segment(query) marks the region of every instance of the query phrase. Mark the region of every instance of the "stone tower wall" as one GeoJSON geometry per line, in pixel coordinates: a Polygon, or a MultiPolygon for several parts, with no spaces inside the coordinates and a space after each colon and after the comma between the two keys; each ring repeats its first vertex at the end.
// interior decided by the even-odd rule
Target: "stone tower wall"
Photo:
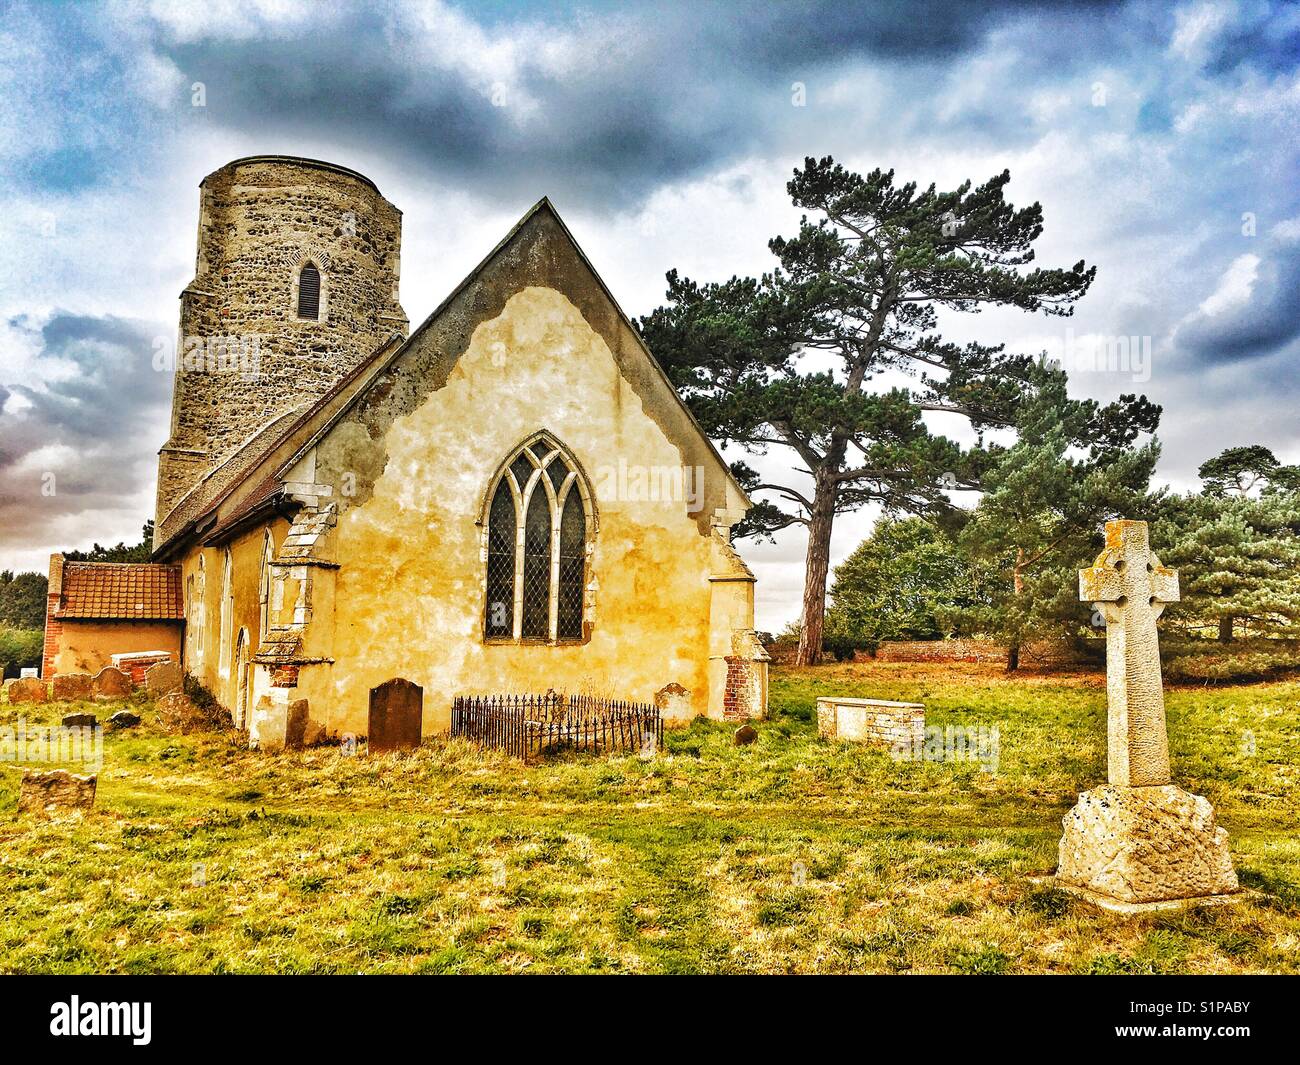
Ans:
{"type": "Polygon", "coordinates": [[[333,164],[283,157],[257,157],[229,163],[202,181],[196,273],[182,294],[170,438],[160,452],[157,526],[182,496],[202,477],[275,417],[320,395],[395,332],[407,334],[408,322],[399,302],[401,214],[366,177],[333,164]],[[321,272],[320,321],[297,317],[298,278],[307,260],[321,272]]]}

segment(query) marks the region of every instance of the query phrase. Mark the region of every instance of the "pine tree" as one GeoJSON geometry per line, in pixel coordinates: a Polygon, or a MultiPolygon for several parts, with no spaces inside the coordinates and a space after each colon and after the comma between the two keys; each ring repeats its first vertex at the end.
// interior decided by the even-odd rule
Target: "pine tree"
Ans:
{"type": "MultiPolygon", "coordinates": [[[[761,455],[774,444],[789,449],[813,486],[808,493],[793,476],[764,484],[743,462],[733,467],[747,489],[776,496],[761,501],[735,535],[762,534],[799,523],[809,530],[798,662],[811,665],[820,659],[832,530],[835,516],[876,501],[888,512],[924,514],[946,511],[950,488],[977,488],[989,462],[983,433],[1015,425],[1018,408],[1052,373],[1032,357],[1006,354],[1002,346],[946,342],[938,329],[939,310],[974,312],[993,305],[1064,316],[1087,290],[1096,272],[1081,262],[1064,269],[1022,269],[1034,260],[1033,244],[1043,230],[1039,204],[1018,210],[1004,199],[1007,171],[974,188],[969,181],[950,193],[895,182],[893,172],[851,173],[827,158],[806,160],[786,187],[795,205],[819,215],[816,221],[803,217],[798,235],[768,242],[780,265],[769,274],[702,285],[669,272],[667,304],[640,321],[646,340],[711,436],[761,455]],[[950,412],[965,418],[980,440],[969,450],[932,431],[922,416],[928,412],[950,412]],[[899,372],[915,378],[915,388],[881,388],[880,376],[899,372]],[[810,368],[802,358],[812,352],[833,363],[830,369],[810,368]]],[[[1155,408],[1126,396],[1100,422],[1142,420],[1155,408]]]]}
{"type": "MultiPolygon", "coordinates": [[[[1239,626],[1244,636],[1300,637],[1300,493],[1268,484],[1257,498],[1223,487],[1219,467],[1211,466],[1204,493],[1171,497],[1163,503],[1160,519],[1153,528],[1153,540],[1164,562],[1179,569],[1181,602],[1169,610],[1170,618],[1190,628],[1211,627],[1220,641],[1231,642],[1239,626]]],[[[1235,472],[1231,472],[1228,483],[1241,485],[1235,472]]]]}
{"type": "Polygon", "coordinates": [[[1069,409],[1073,417],[1086,420],[1105,415],[1086,403],[1071,406],[1064,399],[1065,380],[1062,374],[1022,415],[1018,443],[1003,453],[985,478],[985,493],[962,531],[960,543],[974,561],[1000,569],[1003,579],[993,585],[990,602],[959,612],[953,622],[1001,641],[1008,649],[1008,670],[1018,668],[1020,646],[1034,636],[1073,634],[1090,621],[1091,608],[1077,599],[1077,570],[1101,550],[1103,522],[1116,518],[1143,519],[1158,501],[1148,495],[1148,486],[1160,452],[1156,441],[1133,447],[1139,433],[1154,426],[1154,418],[1115,427],[1112,435],[1100,438],[1085,454],[1078,450],[1078,427],[1057,419],[1060,411],[1069,409]]]}

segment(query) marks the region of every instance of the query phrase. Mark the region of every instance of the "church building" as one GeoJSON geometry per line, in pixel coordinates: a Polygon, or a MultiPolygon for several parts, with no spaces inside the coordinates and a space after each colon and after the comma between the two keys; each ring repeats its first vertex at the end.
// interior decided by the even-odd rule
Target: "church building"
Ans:
{"type": "Polygon", "coordinates": [[[660,703],[670,726],[692,719],[761,716],[766,706],[766,657],[753,631],[754,577],[729,541],[750,502],[548,200],[540,201],[413,332],[398,300],[402,215],[365,176],[340,166],[301,158],[265,156],[236,160],[202,181],[196,274],[182,294],[170,437],[160,451],[153,565],[168,568],[180,593],[182,664],[224,703],[255,744],[274,746],[290,706],[324,736],[366,735],[370,690],[396,677],[423,688],[423,733],[446,731],[457,695],[568,692],[660,703]]]}

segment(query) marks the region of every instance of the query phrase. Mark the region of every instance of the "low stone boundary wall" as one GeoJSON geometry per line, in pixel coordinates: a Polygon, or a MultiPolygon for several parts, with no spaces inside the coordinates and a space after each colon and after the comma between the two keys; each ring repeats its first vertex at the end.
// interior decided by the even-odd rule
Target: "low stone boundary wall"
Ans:
{"type": "MultiPolygon", "coordinates": [[[[869,651],[856,651],[853,660],[857,662],[917,663],[973,662],[1005,664],[1007,659],[1006,649],[989,640],[951,639],[882,642],[874,655],[869,651]]],[[[1038,668],[1051,667],[1094,666],[1104,661],[1104,651],[1100,645],[1092,655],[1064,640],[1036,640],[1021,646],[1021,665],[1038,668]]],[[[773,645],[767,648],[773,662],[784,665],[793,664],[797,649],[794,645],[773,645]]],[[[822,661],[834,664],[834,657],[828,651],[822,661]]],[[[1104,644],[1104,640],[1097,640],[1098,645],[1104,644]]]]}
{"type": "Polygon", "coordinates": [[[924,744],[925,725],[924,704],[855,698],[833,697],[818,697],[817,702],[818,735],[822,738],[860,742],[880,742],[895,748],[907,747],[914,748],[924,744]]]}
{"type": "MultiPolygon", "coordinates": [[[[875,660],[883,662],[992,662],[1004,663],[1006,659],[1005,649],[991,642],[963,639],[924,641],[888,641],[881,644],[875,655],[875,660]]],[[[868,654],[862,653],[858,658],[871,658],[868,654]]]]}

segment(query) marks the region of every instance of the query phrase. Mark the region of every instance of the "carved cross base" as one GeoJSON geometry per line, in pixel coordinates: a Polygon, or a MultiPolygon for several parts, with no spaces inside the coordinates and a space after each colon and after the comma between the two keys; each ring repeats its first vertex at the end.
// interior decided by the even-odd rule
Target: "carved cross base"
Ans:
{"type": "Polygon", "coordinates": [[[1080,795],[1078,803],[1063,819],[1064,833],[1059,845],[1058,887],[1073,890],[1099,905],[1123,912],[1227,900],[1240,890],[1228,847],[1228,833],[1216,824],[1213,808],[1208,800],[1172,785],[1141,787],[1106,785],[1080,795]]]}

